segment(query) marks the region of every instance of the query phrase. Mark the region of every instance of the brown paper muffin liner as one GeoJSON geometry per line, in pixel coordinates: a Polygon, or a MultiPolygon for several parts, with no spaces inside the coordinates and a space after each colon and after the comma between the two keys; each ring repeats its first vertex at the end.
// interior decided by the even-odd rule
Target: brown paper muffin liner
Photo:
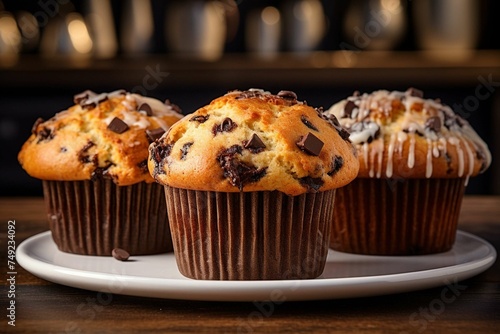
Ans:
{"type": "Polygon", "coordinates": [[[148,184],[144,182],[128,186],[117,186],[110,180],[100,180],[96,181],[43,181],[44,194],[50,228],[52,233],[53,240],[61,251],[75,254],[111,256],[112,250],[117,247],[124,249],[132,255],[156,254],[171,251],[172,245],[166,210],[163,187],[155,183],[148,184]]]}
{"type": "Polygon", "coordinates": [[[276,191],[270,192],[247,192],[231,193],[188,190],[166,186],[165,189],[175,256],[179,270],[186,277],[197,279],[220,280],[270,280],[315,278],[321,275],[325,265],[328,250],[329,228],[332,219],[335,190],[328,191],[314,194],[310,193],[293,197],[276,191]]]}
{"type": "Polygon", "coordinates": [[[458,219],[465,188],[465,179],[413,179],[399,180],[358,178],[348,185],[337,190],[336,201],[330,241],[330,247],[338,251],[352,253],[376,255],[418,255],[438,253],[451,249],[455,241],[458,219]]]}

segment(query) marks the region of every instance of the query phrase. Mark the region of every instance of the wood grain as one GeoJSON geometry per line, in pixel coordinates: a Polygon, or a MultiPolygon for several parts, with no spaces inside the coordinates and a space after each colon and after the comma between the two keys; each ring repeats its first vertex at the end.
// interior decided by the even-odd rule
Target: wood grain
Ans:
{"type": "MultiPolygon", "coordinates": [[[[297,302],[287,302],[280,304],[260,303],[204,302],[145,298],[101,294],[97,292],[77,289],[51,283],[35,277],[18,266],[16,286],[16,327],[7,326],[6,316],[2,314],[0,332],[37,333],[110,333],[114,332],[127,333],[149,332],[158,333],[368,333],[497,333],[500,325],[500,266],[497,261],[489,270],[473,278],[459,283],[463,288],[453,301],[448,303],[440,302],[444,287],[386,296],[340,300],[297,302]]],[[[1,246],[0,254],[1,268],[6,273],[6,256],[7,220],[16,219],[16,243],[48,229],[42,198],[0,198],[1,246]]],[[[500,197],[466,197],[463,203],[459,228],[482,237],[500,249],[500,197]]],[[[8,299],[4,288],[0,297],[0,305],[4,314],[8,299]]],[[[3,279],[2,286],[8,283],[3,279]]]]}

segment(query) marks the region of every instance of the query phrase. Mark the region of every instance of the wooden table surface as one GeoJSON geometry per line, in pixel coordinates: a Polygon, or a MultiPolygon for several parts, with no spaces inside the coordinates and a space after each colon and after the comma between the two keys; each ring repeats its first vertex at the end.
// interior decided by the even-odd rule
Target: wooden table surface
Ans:
{"type": "MultiPolygon", "coordinates": [[[[33,276],[18,265],[15,286],[15,327],[8,325],[9,303],[14,298],[9,298],[7,258],[8,220],[16,220],[15,241],[17,245],[30,236],[48,230],[42,198],[0,198],[1,246],[0,256],[5,277],[0,297],[1,321],[0,332],[53,333],[104,333],[109,332],[132,333],[144,332],[173,333],[187,332],[198,333],[307,333],[496,333],[500,332],[500,266],[499,261],[482,274],[461,282],[456,298],[442,303],[444,287],[385,296],[340,300],[293,302],[269,305],[246,302],[213,302],[170,300],[113,295],[108,301],[98,300],[96,292],[78,289],[55,284],[33,276]]],[[[461,230],[470,232],[490,242],[496,249],[500,251],[500,197],[466,197],[463,203],[459,226],[461,230]]]]}

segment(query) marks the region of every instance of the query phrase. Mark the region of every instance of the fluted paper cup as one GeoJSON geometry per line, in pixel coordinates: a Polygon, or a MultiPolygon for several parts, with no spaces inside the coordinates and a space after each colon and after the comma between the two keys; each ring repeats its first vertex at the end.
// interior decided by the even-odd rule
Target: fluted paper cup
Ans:
{"type": "Polygon", "coordinates": [[[332,221],[335,190],[318,193],[310,193],[294,197],[275,191],[229,193],[188,190],[166,186],[165,191],[170,225],[177,264],[180,271],[184,276],[195,279],[218,280],[274,280],[315,278],[321,275],[325,265],[328,250],[329,230],[332,221]]]}
{"type": "Polygon", "coordinates": [[[132,255],[141,255],[162,253],[172,250],[171,238],[168,223],[163,187],[155,183],[148,184],[144,182],[128,186],[117,186],[110,180],[99,180],[95,181],[43,181],[44,194],[49,224],[53,239],[60,251],[77,254],[111,256],[112,250],[118,247],[126,250],[132,255]]]}
{"type": "Polygon", "coordinates": [[[337,190],[336,201],[330,241],[330,247],[338,251],[353,253],[375,255],[418,255],[438,253],[450,250],[454,245],[461,205],[465,189],[465,179],[409,179],[401,180],[358,178],[348,185],[337,190]]]}

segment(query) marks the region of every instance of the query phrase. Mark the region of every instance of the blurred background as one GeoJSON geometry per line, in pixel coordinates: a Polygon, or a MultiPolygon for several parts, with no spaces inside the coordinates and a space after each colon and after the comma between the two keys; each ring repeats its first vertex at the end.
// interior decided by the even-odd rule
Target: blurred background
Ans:
{"type": "Polygon", "coordinates": [[[255,0],[183,1],[131,0],[45,0],[30,1],[0,0],[0,196],[42,196],[41,183],[29,177],[17,164],[17,153],[38,116],[46,119],[72,105],[72,96],[86,89],[102,92],[123,89],[161,99],[169,99],[189,113],[230,90],[257,87],[276,93],[283,89],[294,91],[311,105],[327,107],[357,90],[366,93],[376,89],[403,90],[413,86],[422,90],[428,98],[439,98],[472,124],[493,152],[493,166],[484,174],[471,180],[467,189],[468,194],[500,194],[500,133],[500,38],[499,1],[489,0],[292,0],[268,1],[255,0]]]}

